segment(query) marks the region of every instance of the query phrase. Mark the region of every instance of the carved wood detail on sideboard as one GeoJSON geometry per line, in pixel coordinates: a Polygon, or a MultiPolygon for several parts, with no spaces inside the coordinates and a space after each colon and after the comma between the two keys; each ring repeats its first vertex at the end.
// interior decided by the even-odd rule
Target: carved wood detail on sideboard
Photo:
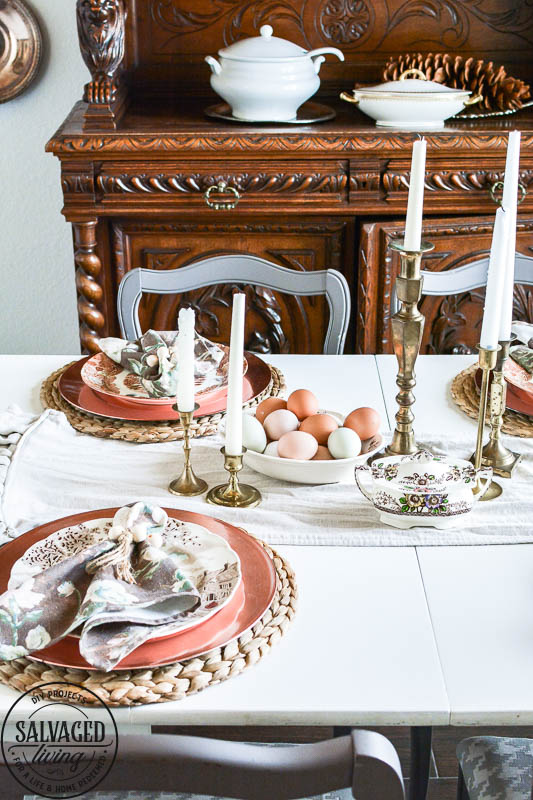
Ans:
{"type": "MultiPolygon", "coordinates": [[[[222,252],[219,241],[224,240],[224,251],[251,253],[292,269],[305,270],[322,269],[325,263],[344,273],[349,281],[353,283],[353,221],[340,219],[312,220],[295,219],[284,224],[271,220],[225,223],[205,220],[201,221],[157,223],[133,221],[112,221],[113,281],[117,286],[125,272],[136,265],[150,269],[176,269],[200,258],[222,252]]],[[[323,298],[301,298],[248,286],[245,290],[249,299],[247,326],[247,347],[258,352],[321,352],[328,321],[327,306],[323,298]]],[[[192,305],[196,310],[200,332],[216,341],[227,342],[231,313],[228,302],[231,286],[225,284],[208,290],[204,289],[181,296],[144,295],[140,305],[139,314],[143,328],[154,327],[161,329],[173,328],[181,306],[192,305]]],[[[106,322],[106,333],[113,334],[117,329],[115,319],[110,317],[106,322]]]]}
{"type": "Polygon", "coordinates": [[[103,289],[99,282],[101,277],[102,263],[96,251],[97,244],[96,233],[97,220],[82,222],[73,224],[74,232],[75,262],[76,266],[76,286],[78,297],[78,310],[80,322],[80,341],[85,351],[93,353],[99,351],[97,339],[105,334],[105,325],[106,321],[102,311],[103,289]]]}
{"type": "MultiPolygon", "coordinates": [[[[120,133],[90,136],[84,136],[81,132],[74,136],[60,129],[47,146],[47,150],[59,156],[74,155],[78,153],[99,155],[177,153],[185,156],[191,153],[271,153],[281,158],[288,153],[302,154],[371,153],[381,155],[389,155],[400,152],[409,153],[412,145],[413,133],[383,135],[366,123],[363,131],[353,128],[348,123],[346,132],[341,135],[329,132],[303,133],[240,133],[236,130],[230,133],[193,134],[177,131],[171,135],[153,135],[120,133]]],[[[425,133],[428,149],[453,154],[459,151],[479,150],[481,158],[484,153],[498,157],[506,150],[507,133],[497,134],[478,131],[470,133],[425,133]]],[[[522,140],[522,146],[527,149],[533,146],[533,134],[526,132],[522,140]]],[[[358,128],[362,121],[358,118],[358,128]]]]}
{"type": "Polygon", "coordinates": [[[141,169],[135,164],[103,165],[95,180],[96,190],[103,203],[120,202],[125,195],[138,195],[144,199],[159,202],[165,195],[175,203],[191,208],[196,205],[206,208],[205,194],[211,188],[223,182],[237,191],[239,195],[238,202],[241,206],[251,203],[299,203],[302,195],[307,202],[345,204],[348,199],[348,165],[346,161],[330,161],[315,167],[312,163],[304,162],[237,163],[190,162],[173,170],[163,163],[149,169],[141,169]]]}
{"type": "Polygon", "coordinates": [[[120,70],[125,52],[125,27],[127,12],[124,0],[77,0],[77,23],[81,54],[91,74],[91,80],[86,85],[84,91],[84,99],[88,104],[86,129],[116,128],[116,110],[123,100],[120,82],[120,70]]]}
{"type": "Polygon", "coordinates": [[[276,0],[237,0],[230,2],[210,0],[143,0],[134,25],[129,25],[126,60],[131,68],[134,63],[137,83],[150,89],[156,69],[161,85],[183,85],[181,93],[191,96],[205,89],[204,56],[241,38],[256,35],[261,24],[268,23],[274,27],[275,35],[287,38],[308,49],[329,45],[341,47],[347,61],[341,69],[326,63],[322,69],[324,91],[338,89],[339,74],[368,83],[377,78],[376,72],[384,54],[420,51],[420,30],[424,31],[423,46],[426,52],[450,51],[490,60],[501,54],[509,65],[511,74],[519,66],[527,77],[531,74],[530,49],[533,42],[533,11],[528,4],[504,0],[498,4],[466,3],[462,0],[449,0],[445,3],[425,2],[418,0],[276,0]]]}
{"type": "MultiPolygon", "coordinates": [[[[355,325],[350,329],[346,351],[390,352],[390,303],[397,261],[387,246],[393,236],[401,235],[407,201],[410,154],[415,131],[381,130],[359,112],[337,100],[339,91],[360,83],[378,82],[387,56],[419,49],[419,30],[424,30],[424,49],[502,61],[510,74],[533,83],[533,6],[502,0],[496,9],[454,0],[441,4],[408,0],[236,0],[77,0],[80,47],[91,74],[84,101],[79,101],[46,147],[60,159],[65,218],[74,225],[76,278],[79,300],[80,338],[84,349],[95,350],[98,336],[118,333],[115,306],[117,286],[127,270],[142,265],[157,269],[178,268],[198,258],[229,252],[250,252],[297,269],[339,268],[350,284],[355,325]],[[274,25],[275,34],[310,48],[336,44],[344,51],[346,62],[323,64],[319,100],[335,107],[337,118],[318,125],[299,126],[230,124],[205,118],[204,108],[214,101],[204,57],[237,39],[253,35],[265,23],[274,25]],[[238,201],[233,209],[207,207],[205,193],[224,181],[238,201]]],[[[526,195],[520,208],[518,248],[530,253],[533,241],[533,113],[528,109],[513,117],[477,121],[453,120],[443,129],[425,133],[428,150],[425,199],[425,232],[436,248],[423,265],[430,269],[451,269],[489,249],[495,204],[489,190],[503,176],[508,131],[517,126],[522,130],[521,179],[526,195]]],[[[319,352],[327,319],[323,300],[298,300],[249,288],[248,346],[260,351],[319,352]]],[[[427,317],[424,351],[461,351],[474,345],[484,292],[476,290],[458,298],[424,298],[422,308],[427,317]]],[[[224,342],[229,338],[228,298],[231,286],[184,297],[144,298],[140,309],[143,326],[172,327],[181,302],[195,304],[203,327],[224,342]]],[[[531,319],[532,290],[516,287],[515,316],[531,319]]]]}
{"type": "MultiPolygon", "coordinates": [[[[392,352],[390,327],[392,287],[399,268],[399,260],[388,244],[403,230],[400,223],[381,223],[363,226],[360,255],[359,286],[360,306],[358,310],[359,332],[359,349],[368,352],[371,346],[378,352],[392,352]],[[372,323],[366,333],[363,323],[366,314],[372,323]],[[377,307],[376,297],[382,298],[383,302],[377,307]],[[373,318],[371,311],[375,306],[378,310],[373,318]]],[[[419,306],[426,319],[421,353],[474,353],[479,339],[485,292],[483,287],[454,296],[423,296],[419,306]]],[[[493,221],[491,217],[463,220],[426,221],[422,236],[435,244],[435,250],[424,258],[423,269],[440,271],[458,268],[478,258],[487,256],[490,251],[493,221]]],[[[533,294],[530,287],[516,284],[514,298],[514,318],[533,323],[533,294]]],[[[517,229],[517,251],[530,256],[533,251],[533,219],[519,219],[517,229]]]]}

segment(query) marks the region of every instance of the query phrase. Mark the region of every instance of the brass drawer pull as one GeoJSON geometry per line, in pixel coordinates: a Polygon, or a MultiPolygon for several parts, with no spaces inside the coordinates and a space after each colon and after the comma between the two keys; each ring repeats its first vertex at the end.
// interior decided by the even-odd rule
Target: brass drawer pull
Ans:
{"type": "MultiPolygon", "coordinates": [[[[504,182],[499,180],[493,183],[489,191],[491,197],[495,204],[501,207],[502,200],[496,196],[496,191],[503,190],[504,182]]],[[[527,194],[527,190],[523,183],[519,181],[518,186],[518,191],[519,195],[518,197],[517,204],[520,205],[524,200],[527,194]]]]}
{"type": "Polygon", "coordinates": [[[209,187],[204,194],[205,201],[208,206],[216,210],[230,210],[236,207],[240,198],[240,194],[236,188],[228,185],[224,180],[215,185],[209,187]],[[232,194],[235,199],[223,199],[211,200],[212,194],[218,194],[225,195],[232,194]]]}

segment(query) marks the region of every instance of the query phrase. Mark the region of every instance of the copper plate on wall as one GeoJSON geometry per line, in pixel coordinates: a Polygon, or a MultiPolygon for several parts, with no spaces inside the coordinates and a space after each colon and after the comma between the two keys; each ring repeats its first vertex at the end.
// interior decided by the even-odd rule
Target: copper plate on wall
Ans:
{"type": "Polygon", "coordinates": [[[34,15],[22,0],[0,0],[0,102],[6,102],[23,92],[29,85],[36,75],[40,62],[42,51],[42,40],[38,23],[34,15]]]}

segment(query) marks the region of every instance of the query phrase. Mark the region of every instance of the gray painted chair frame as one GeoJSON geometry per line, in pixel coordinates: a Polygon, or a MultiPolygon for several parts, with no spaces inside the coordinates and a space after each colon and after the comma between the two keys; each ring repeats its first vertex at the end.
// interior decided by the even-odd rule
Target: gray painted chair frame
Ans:
{"type": "MultiPolygon", "coordinates": [[[[489,262],[489,257],[484,257],[461,267],[440,272],[422,270],[423,282],[422,294],[436,296],[457,295],[486,285],[489,262]]],[[[516,252],[515,261],[515,284],[533,285],[533,258],[516,252]]],[[[396,294],[394,291],[391,304],[393,313],[397,312],[399,305],[396,294]]]]}
{"type": "Polygon", "coordinates": [[[299,296],[325,295],[331,312],[323,350],[324,354],[341,354],[343,350],[349,322],[351,306],[349,288],[346,280],[342,274],[332,269],[317,271],[301,272],[277,265],[256,256],[236,255],[223,255],[200,260],[188,266],[168,271],[139,268],[129,271],[121,281],[118,292],[117,307],[119,322],[122,335],[129,339],[134,339],[141,335],[138,313],[139,305],[143,291],[158,294],[178,294],[209,286],[226,283],[249,284],[299,296]]]}
{"type": "MultiPolygon", "coordinates": [[[[114,791],[187,792],[250,800],[290,800],[351,788],[356,800],[405,800],[404,787],[400,763],[396,750],[387,738],[376,732],[357,730],[347,736],[313,744],[282,747],[249,744],[186,736],[168,735],[125,735],[120,737],[117,758],[109,773],[98,786],[98,791],[114,791]]],[[[14,779],[0,755],[0,776],[3,800],[20,800],[25,792],[14,779]]]]}

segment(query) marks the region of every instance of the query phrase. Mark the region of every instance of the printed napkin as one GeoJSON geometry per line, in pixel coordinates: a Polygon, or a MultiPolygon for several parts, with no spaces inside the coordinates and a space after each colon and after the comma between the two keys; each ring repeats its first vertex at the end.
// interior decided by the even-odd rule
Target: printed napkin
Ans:
{"type": "Polygon", "coordinates": [[[167,522],[167,515],[162,509],[141,503],[118,510],[110,527],[108,540],[97,542],[32,576],[19,585],[0,596],[0,659],[7,660],[27,655],[54,643],[80,627],[80,653],[91,665],[108,672],[130,652],[152,636],[156,625],[161,635],[176,629],[183,618],[200,605],[200,593],[179,568],[184,554],[173,552],[169,554],[162,549],[162,533],[167,522]]]}
{"type": "Polygon", "coordinates": [[[516,338],[516,342],[524,345],[531,350],[533,350],[533,324],[525,322],[520,322],[516,321],[512,323],[512,333],[516,338]]]}
{"type": "MultiPolygon", "coordinates": [[[[178,370],[177,345],[177,331],[159,331],[149,330],[135,341],[112,337],[101,338],[98,343],[102,352],[129,372],[137,375],[142,386],[150,396],[157,398],[176,395],[178,370]]],[[[195,333],[195,378],[196,392],[218,387],[222,378],[219,368],[222,364],[225,354],[224,349],[195,333]]]]}

